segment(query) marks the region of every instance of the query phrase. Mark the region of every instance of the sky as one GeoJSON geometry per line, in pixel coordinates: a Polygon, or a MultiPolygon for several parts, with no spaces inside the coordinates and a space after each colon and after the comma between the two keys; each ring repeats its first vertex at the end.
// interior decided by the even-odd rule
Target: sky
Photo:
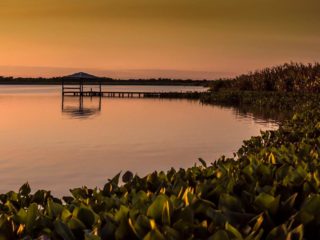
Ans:
{"type": "Polygon", "coordinates": [[[161,77],[203,79],[211,79],[232,76],[242,73],[291,61],[307,63],[320,62],[320,0],[142,0],[0,0],[0,76],[46,77],[67,75],[79,71],[83,71],[100,76],[119,78],[140,78],[161,77]]]}

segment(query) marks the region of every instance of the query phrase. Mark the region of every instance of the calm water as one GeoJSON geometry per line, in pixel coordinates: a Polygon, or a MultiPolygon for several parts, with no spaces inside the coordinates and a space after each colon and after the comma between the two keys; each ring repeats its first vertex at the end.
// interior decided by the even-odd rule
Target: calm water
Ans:
{"type": "MultiPolygon", "coordinates": [[[[0,192],[5,192],[9,190],[17,190],[19,186],[28,181],[33,189],[50,189],[56,195],[67,194],[70,188],[86,185],[90,187],[103,187],[106,180],[121,171],[130,170],[141,175],[157,170],[166,170],[172,168],[189,167],[195,164],[200,156],[210,163],[222,155],[230,155],[240,147],[243,140],[258,134],[260,130],[273,129],[277,127],[274,123],[254,119],[251,115],[239,117],[233,109],[214,106],[202,105],[196,101],[155,99],[119,99],[103,98],[100,102],[98,98],[85,98],[82,103],[78,98],[69,97],[61,98],[60,86],[0,86],[0,192]]],[[[179,91],[202,90],[202,88],[190,87],[178,87],[110,86],[108,90],[130,90],[179,91]]]]}

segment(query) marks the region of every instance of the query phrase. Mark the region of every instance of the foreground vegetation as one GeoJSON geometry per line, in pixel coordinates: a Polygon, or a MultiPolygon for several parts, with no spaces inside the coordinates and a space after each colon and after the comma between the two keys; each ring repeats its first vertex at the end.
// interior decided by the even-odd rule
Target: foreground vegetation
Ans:
{"type": "Polygon", "coordinates": [[[23,185],[19,191],[0,195],[0,239],[33,238],[54,239],[209,239],[317,239],[320,235],[320,148],[320,112],[317,102],[310,101],[302,107],[303,111],[296,113],[292,119],[286,122],[276,131],[268,131],[245,142],[233,158],[227,159],[223,157],[209,166],[200,158],[201,165],[186,169],[176,170],[172,169],[167,172],[155,172],[141,178],[127,171],[122,177],[124,184],[119,185],[120,175],[115,176],[100,190],[83,187],[71,190],[71,196],[60,199],[53,197],[48,191],[40,190],[31,195],[29,184],[23,185]]]}

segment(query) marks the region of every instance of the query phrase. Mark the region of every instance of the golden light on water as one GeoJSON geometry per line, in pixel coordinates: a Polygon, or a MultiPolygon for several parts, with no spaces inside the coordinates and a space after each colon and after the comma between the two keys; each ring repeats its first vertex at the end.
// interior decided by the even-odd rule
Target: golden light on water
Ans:
{"type": "MultiPolygon", "coordinates": [[[[142,176],[155,170],[167,170],[171,168],[192,167],[200,156],[208,162],[214,161],[223,154],[229,156],[241,146],[243,140],[258,134],[260,130],[273,129],[278,126],[274,123],[253,118],[249,115],[240,115],[233,109],[219,106],[203,105],[195,101],[160,99],[149,99],[103,98],[100,112],[85,118],[75,117],[62,112],[60,86],[1,86],[0,99],[0,150],[1,156],[0,181],[4,184],[0,185],[0,192],[18,189],[21,184],[28,181],[34,189],[51,189],[55,195],[68,194],[68,189],[84,185],[91,187],[104,185],[107,179],[122,171],[129,170],[142,176]]],[[[84,107],[96,108],[99,103],[98,98],[84,98],[84,107]]],[[[78,106],[80,99],[72,97],[65,97],[65,107],[78,106]]],[[[131,86],[127,89],[140,89],[144,87],[131,86]]],[[[108,86],[108,88],[114,89],[118,86],[108,86]]],[[[175,87],[165,87],[170,90],[175,87]]]]}

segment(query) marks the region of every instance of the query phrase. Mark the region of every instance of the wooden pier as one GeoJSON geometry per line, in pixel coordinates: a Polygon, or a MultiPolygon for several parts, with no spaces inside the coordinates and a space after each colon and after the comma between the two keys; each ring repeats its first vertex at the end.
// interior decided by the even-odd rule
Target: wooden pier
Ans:
{"type": "Polygon", "coordinates": [[[146,92],[140,91],[142,92],[134,91],[102,91],[102,84],[100,79],[92,75],[86,73],[80,72],[75,74],[64,77],[62,83],[62,96],[67,96],[90,97],[98,97],[121,98],[131,98],[160,97],[164,93],[158,92],[146,92]],[[93,80],[100,83],[97,85],[92,86],[89,89],[88,86],[85,89],[84,85],[90,85],[93,80]],[[70,82],[71,79],[71,84],[70,82]]]}
{"type": "Polygon", "coordinates": [[[74,96],[93,97],[99,97],[118,98],[148,98],[146,97],[153,98],[160,97],[164,94],[166,93],[162,92],[147,92],[127,91],[79,91],[72,91],[64,89],[63,94],[65,96],[74,96]]]}
{"type": "Polygon", "coordinates": [[[62,79],[62,96],[88,97],[92,97],[123,98],[194,98],[198,98],[201,93],[199,92],[168,92],[134,91],[102,91],[102,85],[101,78],[98,78],[92,75],[86,73],[80,72],[81,73],[76,73],[72,75],[67,76],[62,79]],[[99,84],[92,84],[93,82],[99,84]],[[88,85],[85,87],[83,86],[88,85]]]}

